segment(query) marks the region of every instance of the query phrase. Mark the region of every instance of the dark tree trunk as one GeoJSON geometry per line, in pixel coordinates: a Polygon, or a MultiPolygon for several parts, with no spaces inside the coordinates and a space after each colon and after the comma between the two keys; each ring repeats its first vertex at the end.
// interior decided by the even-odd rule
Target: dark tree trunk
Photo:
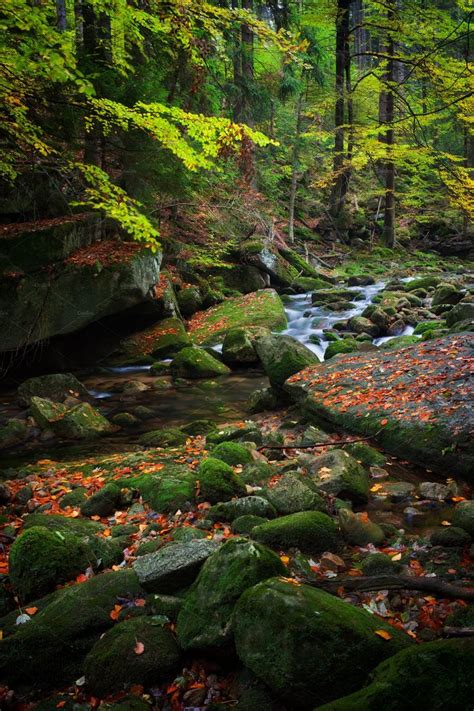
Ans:
{"type": "Polygon", "coordinates": [[[57,26],[59,31],[63,32],[67,30],[67,15],[66,0],[56,0],[56,4],[57,26]]]}
{"type": "MultiPolygon", "coordinates": [[[[242,108],[242,121],[251,126],[253,125],[252,98],[252,90],[254,79],[254,35],[252,29],[246,23],[242,27],[242,73],[243,85],[242,108]]],[[[242,9],[253,12],[253,0],[242,0],[242,9]]]]}
{"type": "Polygon", "coordinates": [[[394,93],[392,88],[395,81],[395,68],[396,62],[394,58],[395,44],[394,40],[393,25],[395,18],[395,5],[394,0],[389,0],[387,18],[390,28],[388,32],[387,53],[389,57],[387,61],[385,101],[384,112],[384,121],[386,128],[384,134],[384,141],[386,145],[386,159],[384,163],[385,191],[384,226],[383,235],[385,244],[389,247],[395,246],[395,163],[393,157],[393,149],[395,141],[394,120],[394,93]]]}
{"type": "Polygon", "coordinates": [[[347,69],[350,61],[349,52],[349,12],[351,0],[338,0],[336,22],[336,67],[335,90],[336,94],[335,111],[335,135],[333,169],[335,180],[331,198],[331,205],[330,212],[333,217],[339,216],[344,206],[345,191],[344,187],[345,181],[344,171],[345,157],[344,153],[345,135],[346,76],[347,69]]]}

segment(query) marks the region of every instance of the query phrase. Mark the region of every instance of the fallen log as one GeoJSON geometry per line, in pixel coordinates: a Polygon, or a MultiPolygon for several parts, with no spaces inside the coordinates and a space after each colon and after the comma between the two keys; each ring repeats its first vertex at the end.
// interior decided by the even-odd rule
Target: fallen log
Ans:
{"type": "Polygon", "coordinates": [[[447,626],[443,628],[443,637],[452,638],[457,638],[474,637],[474,627],[465,627],[463,628],[447,626]]]}
{"type": "Polygon", "coordinates": [[[327,580],[312,579],[308,578],[303,580],[306,584],[323,589],[330,593],[335,594],[342,588],[349,592],[366,592],[380,590],[414,590],[449,598],[468,600],[474,600],[474,587],[463,587],[442,581],[436,578],[416,576],[398,575],[379,575],[377,576],[343,577],[332,578],[327,580]]]}

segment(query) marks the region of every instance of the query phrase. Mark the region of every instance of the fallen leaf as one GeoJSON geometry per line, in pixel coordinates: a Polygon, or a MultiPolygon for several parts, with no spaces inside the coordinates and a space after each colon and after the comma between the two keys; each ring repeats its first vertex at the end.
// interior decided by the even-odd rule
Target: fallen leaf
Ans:
{"type": "Polygon", "coordinates": [[[114,608],[110,613],[110,618],[115,621],[117,620],[122,608],[121,605],[116,604],[114,607],[114,608]]]}
{"type": "Polygon", "coordinates": [[[281,555],[283,556],[280,556],[281,561],[286,565],[289,563],[289,557],[285,555],[281,555]]]}
{"type": "Polygon", "coordinates": [[[138,641],[137,641],[135,646],[134,649],[135,654],[140,655],[144,653],[144,645],[142,642],[138,641]]]}
{"type": "Polygon", "coordinates": [[[31,616],[35,614],[38,610],[38,608],[36,607],[28,607],[30,608],[25,608],[26,613],[31,616]]]}
{"type": "Polygon", "coordinates": [[[392,637],[392,636],[388,631],[381,629],[375,631],[375,634],[382,638],[386,640],[390,640],[392,637]]]}
{"type": "Polygon", "coordinates": [[[380,423],[383,427],[384,426],[388,424],[388,419],[382,419],[380,423]]]}

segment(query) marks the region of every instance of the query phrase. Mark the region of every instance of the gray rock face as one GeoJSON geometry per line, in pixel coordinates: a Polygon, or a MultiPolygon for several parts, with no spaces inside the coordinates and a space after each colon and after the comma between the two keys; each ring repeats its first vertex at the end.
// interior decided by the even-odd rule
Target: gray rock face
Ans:
{"type": "Polygon", "coordinates": [[[296,340],[288,336],[274,335],[270,335],[258,339],[255,344],[255,348],[264,369],[269,378],[271,385],[275,387],[282,387],[286,379],[308,366],[319,363],[318,359],[312,351],[296,340]]]}
{"type": "Polygon", "coordinates": [[[116,313],[145,301],[159,277],[160,257],[147,251],[138,252],[123,263],[102,267],[63,265],[49,274],[45,271],[27,274],[17,282],[5,280],[0,289],[0,329],[2,336],[0,351],[10,351],[55,336],[74,332],[103,317],[116,313]]]}
{"type": "Polygon", "coordinates": [[[347,498],[355,503],[363,503],[367,501],[369,489],[369,477],[365,470],[353,457],[343,450],[334,449],[327,453],[314,458],[309,466],[313,481],[321,491],[343,498],[347,498]]]}
{"type": "Polygon", "coordinates": [[[325,511],[325,503],[323,498],[311,486],[306,483],[295,473],[288,473],[279,480],[274,487],[267,489],[266,494],[267,498],[280,514],[292,514],[300,511],[313,510],[320,510],[325,511]]]}
{"type": "Polygon", "coordinates": [[[72,395],[87,396],[88,392],[84,385],[71,373],[56,373],[31,378],[23,382],[18,388],[17,392],[18,398],[23,405],[29,405],[33,397],[45,398],[57,402],[63,402],[65,398],[72,395]]]}
{"type": "Polygon", "coordinates": [[[168,545],[158,551],[139,558],[133,563],[133,567],[143,588],[148,591],[169,594],[189,585],[193,582],[206,559],[219,548],[219,543],[208,540],[195,540],[184,543],[168,545]]]}

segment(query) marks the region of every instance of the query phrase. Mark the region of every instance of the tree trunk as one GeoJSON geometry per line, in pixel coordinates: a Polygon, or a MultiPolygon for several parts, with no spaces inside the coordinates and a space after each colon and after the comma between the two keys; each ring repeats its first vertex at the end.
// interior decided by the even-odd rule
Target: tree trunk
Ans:
{"type": "Polygon", "coordinates": [[[60,32],[65,32],[67,29],[67,15],[66,0],[56,0],[56,6],[57,26],[60,32]]]}
{"type": "Polygon", "coordinates": [[[332,191],[330,213],[334,217],[339,217],[344,205],[344,196],[343,192],[344,180],[344,164],[345,158],[344,154],[345,132],[345,83],[346,67],[349,60],[347,56],[349,44],[349,16],[350,0],[338,0],[336,20],[336,67],[335,90],[336,95],[335,108],[335,135],[333,169],[335,180],[334,186],[332,191]]]}
{"type": "MultiPolygon", "coordinates": [[[[242,121],[251,127],[253,124],[252,102],[251,100],[252,92],[252,87],[254,80],[254,35],[252,29],[245,23],[242,27],[242,77],[243,81],[242,112],[242,121]]],[[[253,0],[242,0],[242,9],[253,12],[253,0]]]]}
{"type": "Polygon", "coordinates": [[[303,103],[303,92],[301,91],[298,96],[296,109],[295,133],[292,158],[292,171],[290,192],[289,205],[289,212],[288,235],[290,243],[294,243],[294,226],[295,206],[298,178],[298,168],[300,148],[300,142],[302,115],[303,103]]]}
{"type": "Polygon", "coordinates": [[[386,159],[384,165],[385,191],[384,225],[383,236],[386,246],[393,248],[395,244],[395,165],[393,157],[393,149],[395,141],[394,120],[394,95],[392,87],[395,80],[394,40],[393,25],[395,18],[395,5],[393,0],[389,0],[389,6],[387,14],[387,18],[390,28],[388,32],[387,53],[389,57],[387,61],[385,101],[385,121],[386,129],[384,133],[384,141],[386,145],[386,159]]]}
{"type": "MultiPolygon", "coordinates": [[[[243,92],[242,83],[242,57],[241,34],[241,30],[237,30],[233,33],[232,52],[233,80],[235,91],[235,98],[233,104],[233,120],[238,123],[242,121],[242,96],[243,92]]],[[[238,0],[232,0],[232,9],[235,10],[239,8],[239,4],[238,0]]]]}

